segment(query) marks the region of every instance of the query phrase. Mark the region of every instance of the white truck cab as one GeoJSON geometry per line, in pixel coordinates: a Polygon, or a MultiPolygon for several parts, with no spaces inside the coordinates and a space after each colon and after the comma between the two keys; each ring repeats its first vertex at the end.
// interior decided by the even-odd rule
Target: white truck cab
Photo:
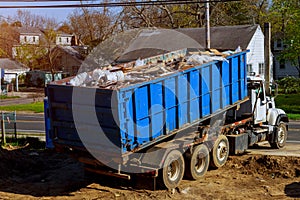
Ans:
{"type": "Polygon", "coordinates": [[[265,86],[264,81],[261,77],[255,76],[247,76],[248,88],[248,95],[250,99],[249,103],[251,104],[252,113],[253,115],[253,124],[258,126],[264,129],[268,130],[267,138],[273,148],[280,148],[284,146],[286,141],[287,136],[288,124],[288,118],[285,112],[281,109],[275,107],[275,102],[274,97],[266,94],[265,86]]]}

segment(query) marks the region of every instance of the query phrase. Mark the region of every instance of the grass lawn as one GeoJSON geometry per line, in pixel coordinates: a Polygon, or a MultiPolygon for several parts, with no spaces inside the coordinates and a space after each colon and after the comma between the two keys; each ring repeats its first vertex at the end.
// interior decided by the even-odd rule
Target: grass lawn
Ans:
{"type": "Polygon", "coordinates": [[[277,96],[275,100],[276,106],[278,108],[280,108],[284,110],[288,115],[290,119],[299,120],[300,118],[300,94],[281,94],[277,96]]]}
{"type": "Polygon", "coordinates": [[[12,99],[21,98],[18,96],[10,96],[4,95],[0,95],[0,99],[12,99]]]}
{"type": "Polygon", "coordinates": [[[43,102],[34,102],[36,103],[24,104],[20,104],[5,106],[0,106],[0,110],[5,111],[30,111],[36,113],[40,113],[44,112],[44,106],[43,102]]]}

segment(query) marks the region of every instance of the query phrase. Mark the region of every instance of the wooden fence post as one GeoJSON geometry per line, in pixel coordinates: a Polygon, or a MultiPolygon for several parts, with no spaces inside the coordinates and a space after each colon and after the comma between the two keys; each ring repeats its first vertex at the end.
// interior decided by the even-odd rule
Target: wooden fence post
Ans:
{"type": "Polygon", "coordinates": [[[5,124],[3,116],[3,112],[1,112],[1,123],[2,137],[2,145],[6,145],[6,139],[5,128],[5,124]]]}

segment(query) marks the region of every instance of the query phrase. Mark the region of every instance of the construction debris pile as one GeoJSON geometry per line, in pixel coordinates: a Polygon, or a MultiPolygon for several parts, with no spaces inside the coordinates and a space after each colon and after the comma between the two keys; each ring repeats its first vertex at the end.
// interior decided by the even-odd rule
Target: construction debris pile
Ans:
{"type": "Polygon", "coordinates": [[[97,87],[111,89],[116,89],[137,83],[151,80],[160,77],[165,76],[176,71],[184,70],[207,63],[213,61],[227,61],[225,57],[232,54],[236,52],[228,51],[221,53],[215,50],[211,50],[210,52],[189,52],[188,54],[186,49],[144,59],[139,59],[134,62],[131,62],[114,66],[108,66],[96,69],[91,72],[84,72],[79,74],[73,78],[67,83],[68,85],[86,87],[97,87]]]}

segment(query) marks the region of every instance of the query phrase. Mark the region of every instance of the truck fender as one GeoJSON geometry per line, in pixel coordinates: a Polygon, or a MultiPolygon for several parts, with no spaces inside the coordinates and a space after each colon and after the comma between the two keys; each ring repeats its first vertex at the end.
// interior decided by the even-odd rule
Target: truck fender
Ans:
{"type": "Polygon", "coordinates": [[[141,160],[141,164],[143,165],[147,165],[156,168],[162,168],[164,163],[164,161],[166,157],[169,153],[171,151],[175,149],[179,150],[182,154],[183,152],[179,149],[181,148],[158,148],[154,147],[152,148],[151,148],[142,155],[141,160]]]}
{"type": "Polygon", "coordinates": [[[288,122],[288,118],[285,112],[281,109],[276,108],[272,108],[268,110],[267,121],[268,119],[268,124],[274,126],[278,125],[280,121],[288,122]]]}

